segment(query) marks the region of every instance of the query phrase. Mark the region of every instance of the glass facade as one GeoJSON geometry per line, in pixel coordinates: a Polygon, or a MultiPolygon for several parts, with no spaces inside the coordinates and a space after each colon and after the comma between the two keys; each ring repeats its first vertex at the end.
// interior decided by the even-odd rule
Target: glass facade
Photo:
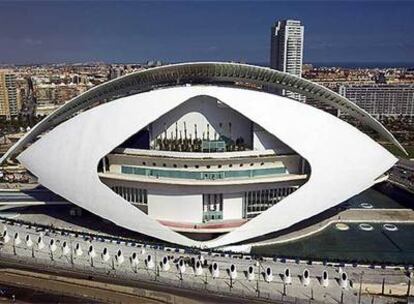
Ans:
{"type": "Polygon", "coordinates": [[[262,190],[245,192],[244,197],[244,218],[251,218],[261,213],[274,205],[280,201],[285,197],[289,195],[294,192],[298,188],[294,187],[285,187],[281,188],[269,189],[262,190]]]}
{"type": "Polygon", "coordinates": [[[148,201],[147,190],[145,189],[141,189],[130,187],[118,186],[114,186],[110,188],[116,193],[122,197],[129,202],[133,203],[134,204],[147,205],[148,201]]]}
{"type": "Polygon", "coordinates": [[[235,179],[250,178],[266,176],[278,175],[287,174],[286,167],[252,169],[244,170],[220,171],[187,171],[181,170],[159,169],[146,168],[129,166],[124,166],[124,164],[121,168],[121,173],[125,174],[129,174],[147,176],[159,178],[185,179],[206,180],[229,179],[235,179]]]}
{"type": "Polygon", "coordinates": [[[217,140],[211,141],[203,140],[202,143],[202,152],[222,152],[226,151],[226,142],[221,140],[217,140]]]}

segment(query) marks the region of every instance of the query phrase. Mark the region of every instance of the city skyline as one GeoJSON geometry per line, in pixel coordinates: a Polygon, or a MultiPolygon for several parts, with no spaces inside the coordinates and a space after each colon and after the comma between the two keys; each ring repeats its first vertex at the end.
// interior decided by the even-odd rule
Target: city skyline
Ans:
{"type": "Polygon", "coordinates": [[[411,17],[414,12],[414,4],[402,1],[398,3],[386,1],[372,2],[319,2],[315,1],[279,2],[168,2],[103,2],[98,5],[94,2],[23,2],[0,2],[0,18],[8,25],[7,30],[0,34],[0,64],[15,64],[100,61],[107,62],[145,62],[153,59],[168,62],[211,60],[227,61],[231,60],[255,63],[268,63],[270,46],[268,35],[269,28],[275,21],[283,19],[298,19],[305,25],[304,62],[309,63],[350,62],[413,63],[414,37],[408,34],[414,30],[414,22],[411,17]]]}

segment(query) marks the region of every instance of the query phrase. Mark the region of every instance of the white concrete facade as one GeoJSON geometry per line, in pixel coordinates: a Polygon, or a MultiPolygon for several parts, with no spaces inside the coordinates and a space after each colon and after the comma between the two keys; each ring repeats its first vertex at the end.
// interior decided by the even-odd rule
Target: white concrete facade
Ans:
{"type": "Polygon", "coordinates": [[[293,153],[292,149],[278,139],[274,136],[270,134],[265,130],[263,128],[256,124],[254,124],[253,129],[253,149],[256,150],[260,151],[269,150],[269,149],[278,151],[278,153],[283,154],[293,153]]]}
{"type": "Polygon", "coordinates": [[[165,195],[165,193],[155,194],[150,193],[148,199],[150,203],[148,205],[148,216],[149,216],[158,220],[164,220],[182,223],[202,223],[202,195],[198,194],[190,195],[165,195]]]}
{"type": "MultiPolygon", "coordinates": [[[[306,182],[306,175],[300,179],[290,178],[285,181],[276,181],[264,182],[260,179],[244,184],[235,183],[227,185],[217,185],[213,182],[202,184],[190,184],[181,185],[174,181],[168,185],[164,183],[160,183],[159,180],[149,179],[145,182],[138,179],[128,179],[123,175],[102,173],[100,176],[103,183],[112,189],[121,187],[123,193],[117,193],[133,204],[138,200],[131,198],[131,194],[126,189],[145,189],[148,196],[145,205],[140,204],[135,205],[142,210],[147,210],[148,216],[159,221],[166,221],[178,224],[188,223],[195,224],[205,223],[203,216],[203,194],[222,194],[223,198],[222,221],[236,220],[240,220],[248,218],[244,201],[246,193],[250,192],[263,191],[274,189],[279,189],[279,194],[285,193],[284,189],[297,189],[306,182]]],[[[219,224],[219,220],[213,223],[219,224]]],[[[196,233],[199,231],[195,230],[192,232],[196,233]]],[[[282,195],[287,197],[287,193],[282,195]]]]}
{"type": "MultiPolygon", "coordinates": [[[[197,138],[209,140],[217,140],[221,134],[229,138],[238,138],[250,133],[251,125],[250,121],[245,118],[216,99],[209,96],[196,96],[198,97],[184,103],[161,117],[151,124],[151,145],[154,146],[154,139],[159,138],[197,138]]],[[[246,144],[251,145],[251,138],[245,138],[246,144]]]]}
{"type": "Polygon", "coordinates": [[[241,219],[243,215],[243,198],[241,194],[242,193],[237,193],[233,194],[225,194],[223,200],[224,200],[223,207],[223,220],[241,219]]]}
{"type": "MultiPolygon", "coordinates": [[[[162,221],[168,221],[178,223],[185,223],[198,224],[203,222],[203,218],[202,201],[203,199],[201,194],[187,195],[177,195],[155,194],[149,193],[148,214],[149,217],[162,221]]],[[[243,211],[243,198],[242,193],[230,193],[224,194],[223,201],[223,220],[229,220],[242,219],[243,211]]]]}

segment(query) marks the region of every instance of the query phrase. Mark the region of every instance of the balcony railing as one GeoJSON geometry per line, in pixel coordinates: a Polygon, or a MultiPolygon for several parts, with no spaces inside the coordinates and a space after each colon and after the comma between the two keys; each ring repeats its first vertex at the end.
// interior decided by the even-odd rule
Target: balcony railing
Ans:
{"type": "Polygon", "coordinates": [[[253,178],[257,177],[288,174],[285,167],[264,168],[256,169],[240,170],[218,171],[188,171],[180,170],[158,169],[138,167],[128,166],[121,166],[121,174],[128,174],[152,177],[160,178],[181,179],[206,180],[233,179],[253,178]]]}

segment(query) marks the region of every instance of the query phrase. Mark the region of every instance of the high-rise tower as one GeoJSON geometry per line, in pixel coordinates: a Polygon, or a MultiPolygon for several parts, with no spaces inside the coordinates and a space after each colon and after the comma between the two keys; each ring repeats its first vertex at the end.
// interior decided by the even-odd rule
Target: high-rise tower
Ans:
{"type": "MultiPolygon", "coordinates": [[[[274,24],[271,29],[271,45],[270,64],[271,68],[292,74],[301,77],[302,72],[303,54],[304,27],[299,20],[282,20],[274,24]]],[[[304,102],[304,97],[296,93],[282,91],[281,94],[304,102]]]]}
{"type": "Polygon", "coordinates": [[[20,108],[20,104],[17,92],[16,83],[16,78],[15,74],[7,70],[0,70],[0,116],[3,116],[9,119],[13,116],[18,116],[20,108]]]}

